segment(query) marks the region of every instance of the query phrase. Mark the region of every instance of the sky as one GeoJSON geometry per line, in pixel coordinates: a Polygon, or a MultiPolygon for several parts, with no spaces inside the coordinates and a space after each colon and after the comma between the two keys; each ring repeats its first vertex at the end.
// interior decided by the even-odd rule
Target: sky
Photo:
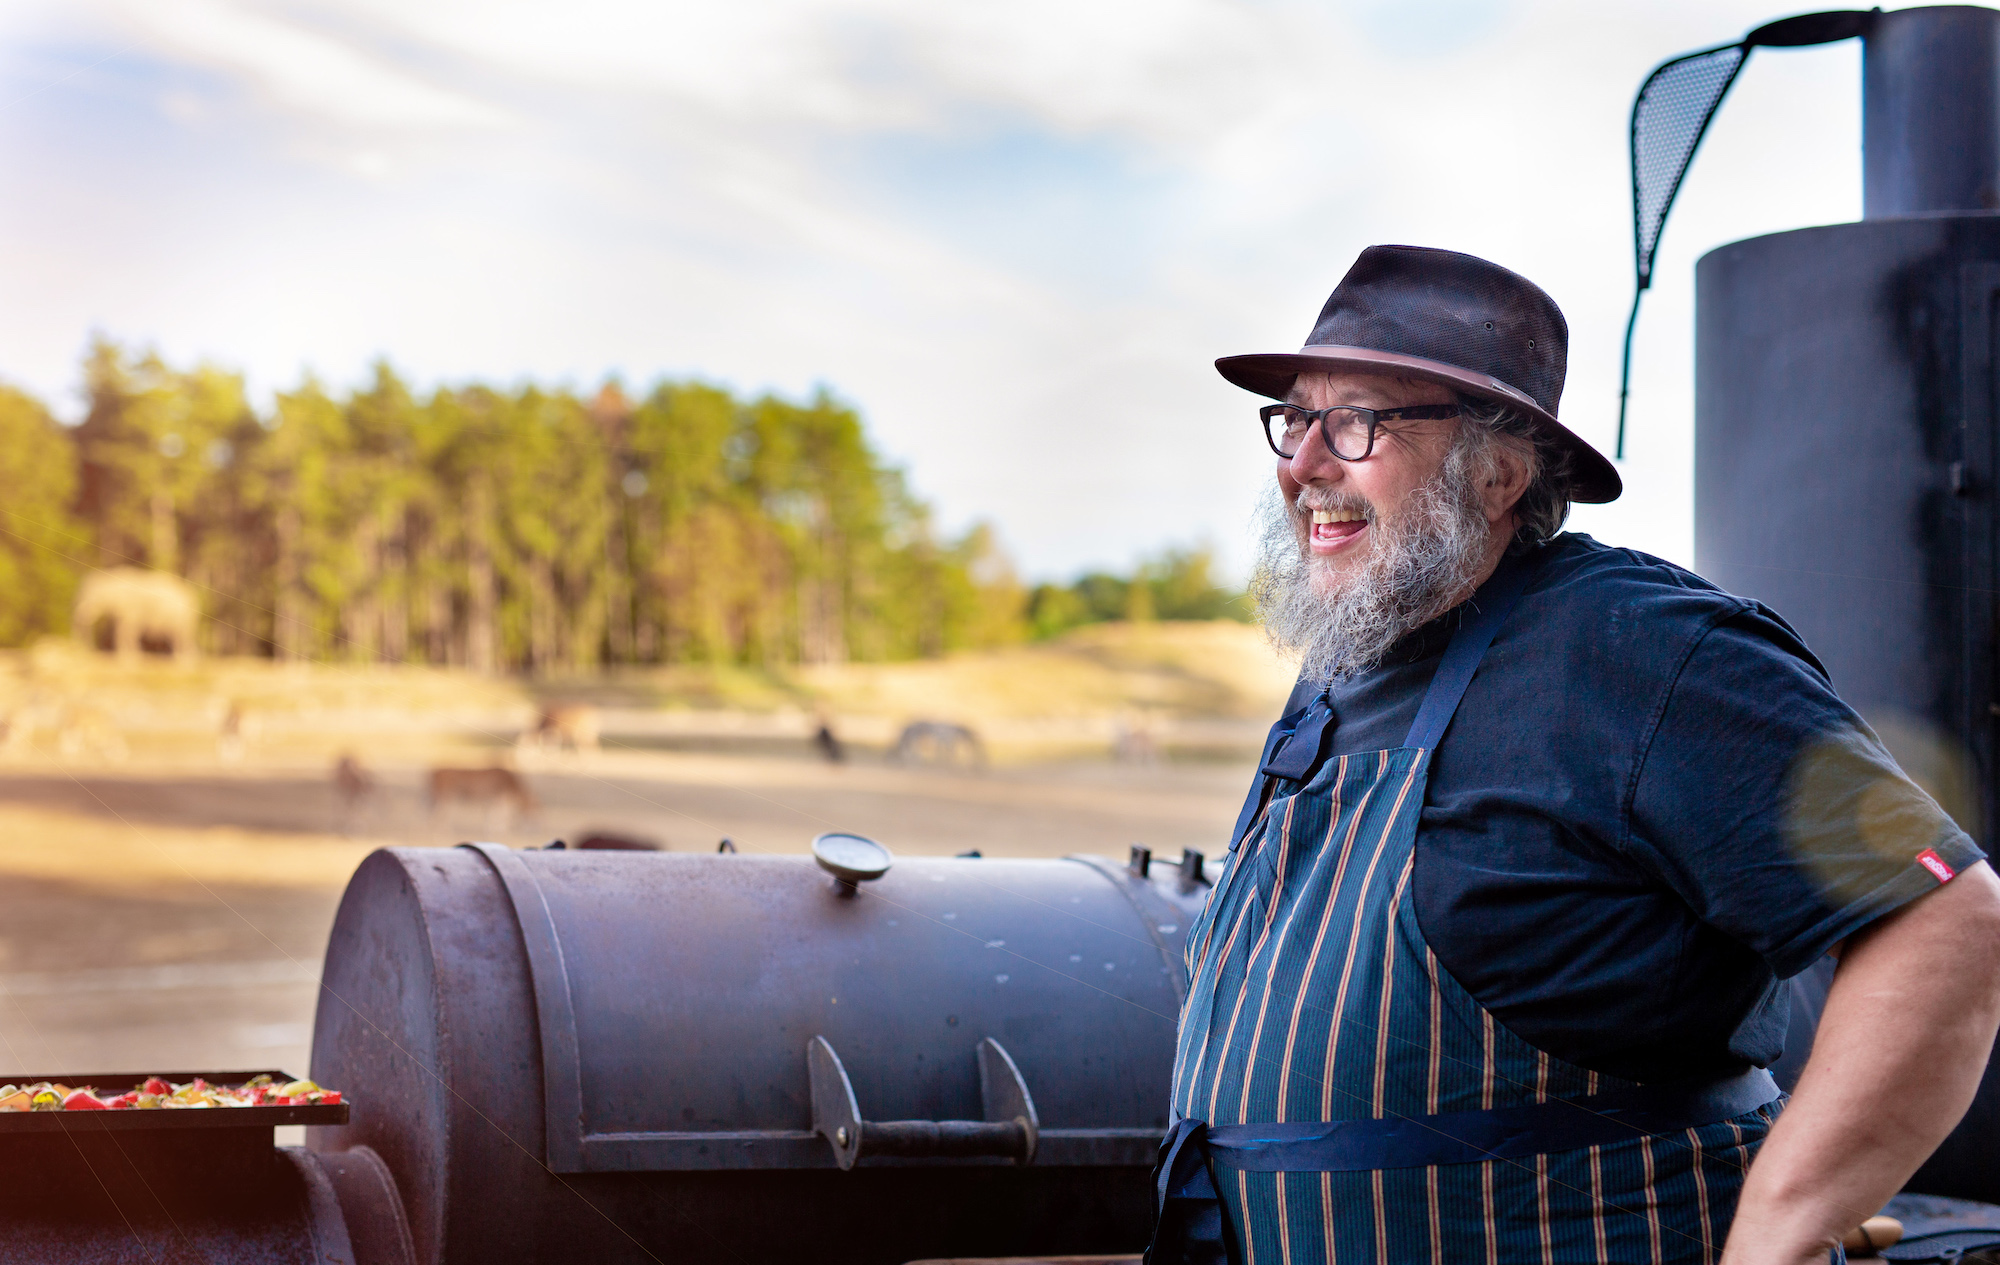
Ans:
{"type": "MultiPolygon", "coordinates": [[[[802,397],[824,386],[862,411],[876,442],[952,530],[990,520],[1027,578],[1062,578],[1176,546],[1207,544],[1236,577],[1249,564],[1252,516],[1272,473],[1249,396],[1213,373],[1217,355],[1295,349],[1348,264],[1371,242],[1465,249],[1524,273],[1556,297],[1572,327],[1564,422],[1608,451],[1632,269],[1626,130],[1632,94],[1652,65],[1794,11],[1732,0],[1008,0],[540,0],[0,0],[0,377],[77,416],[80,357],[92,334],[242,371],[260,400],[312,373],[336,388],[358,383],[381,356],[418,384],[532,379],[590,389],[614,374],[633,390],[668,375],[802,397]]],[[[1623,500],[1577,511],[1573,527],[1684,563],[1692,562],[1693,262],[1725,241],[1859,216],[1859,48],[1852,44],[1756,53],[1718,117],[1670,221],[1638,332],[1623,500]]]]}

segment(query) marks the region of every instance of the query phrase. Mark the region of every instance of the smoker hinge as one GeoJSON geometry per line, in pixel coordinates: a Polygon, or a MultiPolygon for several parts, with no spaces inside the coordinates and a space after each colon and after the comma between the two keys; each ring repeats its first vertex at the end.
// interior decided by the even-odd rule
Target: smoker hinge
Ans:
{"type": "Polygon", "coordinates": [[[1204,854],[1198,850],[1184,848],[1177,866],[1179,880],[1184,892],[1207,881],[1204,876],[1204,854]]]}

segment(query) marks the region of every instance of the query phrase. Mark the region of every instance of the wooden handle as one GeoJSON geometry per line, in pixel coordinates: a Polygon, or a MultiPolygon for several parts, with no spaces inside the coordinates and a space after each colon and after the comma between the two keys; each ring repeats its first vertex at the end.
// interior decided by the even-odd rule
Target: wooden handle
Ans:
{"type": "Polygon", "coordinates": [[[1895,1218],[1880,1215],[1869,1218],[1843,1237],[1843,1246],[1848,1252],[1857,1256],[1873,1257],[1883,1248],[1894,1244],[1900,1240],[1904,1232],[1903,1224],[1895,1218]]]}

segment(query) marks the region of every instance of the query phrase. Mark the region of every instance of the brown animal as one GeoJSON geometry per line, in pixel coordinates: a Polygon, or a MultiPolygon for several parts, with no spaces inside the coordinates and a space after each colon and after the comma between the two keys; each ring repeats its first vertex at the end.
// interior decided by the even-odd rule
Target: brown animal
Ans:
{"type": "Polygon", "coordinates": [[[339,827],[342,833],[346,833],[372,798],[375,788],[374,779],[351,753],[343,753],[335,766],[333,777],[335,793],[339,808],[339,827]]]}
{"type": "Polygon", "coordinates": [[[234,763],[242,759],[246,739],[255,727],[246,714],[240,703],[232,701],[228,705],[220,725],[217,743],[218,756],[225,762],[234,763]]]}
{"type": "Polygon", "coordinates": [[[598,831],[586,835],[568,847],[583,850],[647,851],[664,851],[661,844],[654,840],[606,832],[598,831]]]}
{"type": "Polygon", "coordinates": [[[521,735],[519,746],[549,752],[566,749],[572,752],[595,751],[599,749],[601,718],[598,708],[585,704],[552,704],[543,706],[535,725],[521,735]]]}
{"type": "Polygon", "coordinates": [[[1142,716],[1135,720],[1119,720],[1114,733],[1113,754],[1118,762],[1150,766],[1157,762],[1159,753],[1158,744],[1148,719],[1142,716]]]}
{"type": "Polygon", "coordinates": [[[889,763],[984,769],[987,761],[985,749],[978,735],[971,729],[955,723],[919,720],[908,724],[887,756],[889,763]]]}
{"type": "Polygon", "coordinates": [[[533,817],[538,809],[538,803],[519,774],[511,769],[496,767],[470,769],[439,767],[430,770],[427,796],[433,822],[438,820],[448,802],[462,802],[486,807],[489,825],[497,812],[504,814],[510,819],[515,816],[533,817]]]}

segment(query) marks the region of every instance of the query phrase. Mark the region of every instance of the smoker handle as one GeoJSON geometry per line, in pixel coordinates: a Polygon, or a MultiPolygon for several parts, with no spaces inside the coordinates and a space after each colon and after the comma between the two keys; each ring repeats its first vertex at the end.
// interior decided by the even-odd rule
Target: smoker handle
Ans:
{"type": "Polygon", "coordinates": [[[992,1156],[1021,1157],[1028,1152],[1028,1134],[1023,1122],[931,1121],[862,1121],[857,1157],[881,1155],[917,1158],[992,1156]]]}
{"type": "Polygon", "coordinates": [[[978,1050],[985,1121],[866,1121],[861,1117],[850,1080],[837,1053],[823,1036],[816,1036],[806,1045],[814,1130],[826,1138],[841,1169],[848,1170],[866,1156],[945,1159],[992,1156],[1013,1158],[1018,1165],[1033,1162],[1040,1127],[1032,1099],[1010,1055],[991,1037],[981,1042],[978,1050]]]}

